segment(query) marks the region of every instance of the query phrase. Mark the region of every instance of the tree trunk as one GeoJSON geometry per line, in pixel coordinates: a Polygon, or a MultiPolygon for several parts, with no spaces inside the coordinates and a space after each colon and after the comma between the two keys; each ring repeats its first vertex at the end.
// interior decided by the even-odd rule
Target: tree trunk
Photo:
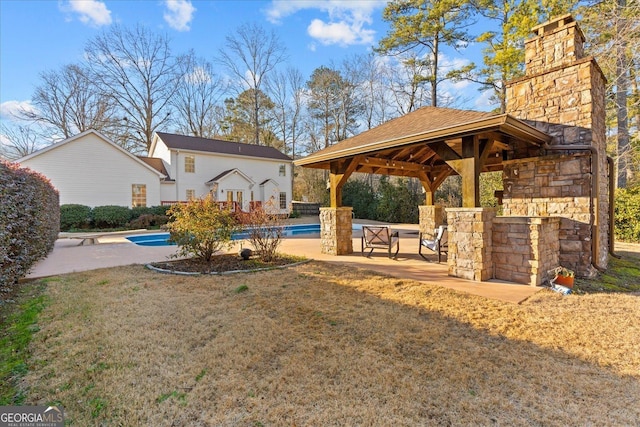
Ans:
{"type": "Polygon", "coordinates": [[[433,107],[437,107],[437,102],[438,66],[439,42],[438,34],[434,38],[433,45],[434,63],[433,70],[431,78],[431,104],[433,107]]]}
{"type": "Polygon", "coordinates": [[[617,182],[618,188],[625,188],[627,185],[627,181],[629,170],[630,142],[628,124],[627,94],[629,87],[628,71],[629,71],[626,48],[627,44],[623,34],[625,26],[625,20],[623,17],[623,10],[626,6],[626,0],[618,0],[617,4],[619,9],[617,26],[616,31],[618,40],[616,70],[616,100],[617,122],[617,161],[618,165],[617,182]]]}

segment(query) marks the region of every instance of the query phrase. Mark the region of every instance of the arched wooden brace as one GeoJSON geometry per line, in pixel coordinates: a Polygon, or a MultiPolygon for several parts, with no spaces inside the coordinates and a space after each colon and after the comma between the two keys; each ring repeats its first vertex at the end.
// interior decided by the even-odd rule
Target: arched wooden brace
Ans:
{"type": "Polygon", "coordinates": [[[429,206],[434,205],[434,194],[435,192],[448,176],[450,176],[454,169],[448,169],[440,172],[438,175],[434,176],[423,171],[418,172],[417,175],[425,191],[425,205],[429,206]]]}
{"type": "Polygon", "coordinates": [[[438,142],[430,145],[433,150],[454,170],[462,177],[462,207],[480,207],[479,177],[484,163],[492,146],[492,142],[486,139],[480,140],[477,135],[467,136],[462,138],[462,153],[458,153],[450,147],[443,141],[438,142]]]}
{"type": "Polygon", "coordinates": [[[350,176],[356,169],[359,163],[363,160],[363,156],[354,156],[356,157],[340,160],[330,162],[330,173],[329,177],[330,185],[330,206],[333,208],[342,207],[342,187],[350,176]]]}

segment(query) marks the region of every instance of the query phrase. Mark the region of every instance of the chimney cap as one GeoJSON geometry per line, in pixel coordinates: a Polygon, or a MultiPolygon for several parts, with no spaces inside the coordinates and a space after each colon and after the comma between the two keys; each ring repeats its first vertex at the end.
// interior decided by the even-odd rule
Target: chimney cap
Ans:
{"type": "Polygon", "coordinates": [[[576,21],[575,20],[570,13],[564,15],[558,16],[551,19],[532,28],[530,31],[536,35],[541,36],[546,33],[556,30],[558,28],[566,26],[576,21]]]}

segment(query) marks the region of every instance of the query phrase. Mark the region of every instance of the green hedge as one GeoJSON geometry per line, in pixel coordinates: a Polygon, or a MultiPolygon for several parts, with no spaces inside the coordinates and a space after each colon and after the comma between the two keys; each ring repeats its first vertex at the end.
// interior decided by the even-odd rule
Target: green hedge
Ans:
{"type": "Polygon", "coordinates": [[[45,176],[12,163],[0,161],[0,230],[0,291],[7,291],[16,284],[18,280],[26,275],[34,263],[43,258],[52,250],[59,231],[60,218],[59,197],[58,193],[45,176]]]}
{"type": "Polygon", "coordinates": [[[108,205],[106,206],[98,206],[93,208],[92,213],[92,218],[94,226],[98,228],[120,228],[125,226],[131,218],[131,213],[129,207],[108,205]]]}
{"type": "Polygon", "coordinates": [[[91,208],[88,206],[77,204],[65,204],[60,207],[60,229],[63,231],[67,231],[73,229],[79,229],[88,228],[91,223],[91,208]]]}
{"type": "Polygon", "coordinates": [[[615,235],[618,240],[629,242],[640,242],[640,184],[634,187],[623,189],[617,189],[615,193],[615,235]]]}
{"type": "Polygon", "coordinates": [[[168,220],[167,211],[171,206],[136,207],[132,208],[121,206],[106,205],[108,206],[99,206],[92,208],[88,206],[77,204],[65,204],[60,207],[60,231],[71,231],[91,229],[112,229],[135,228],[147,228],[166,224],[168,220]]]}

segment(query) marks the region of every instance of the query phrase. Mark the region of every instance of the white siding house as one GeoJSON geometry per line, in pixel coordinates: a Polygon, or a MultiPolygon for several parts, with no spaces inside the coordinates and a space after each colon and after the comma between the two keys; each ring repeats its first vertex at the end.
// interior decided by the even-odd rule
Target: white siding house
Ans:
{"type": "Polygon", "coordinates": [[[163,181],[161,192],[163,201],[185,201],[192,197],[201,197],[211,194],[217,200],[238,203],[242,210],[249,211],[254,204],[261,203],[264,207],[268,201],[280,213],[288,213],[292,197],[291,177],[292,167],[292,159],[273,147],[263,146],[157,132],[154,137],[149,153],[150,157],[161,159],[170,179],[163,181]]]}
{"type": "Polygon", "coordinates": [[[212,195],[216,200],[235,203],[242,211],[250,211],[255,205],[272,206],[279,213],[288,213],[292,197],[291,179],[292,159],[274,148],[240,143],[162,133],[154,135],[149,157],[137,157],[126,151],[96,131],[90,130],[40,150],[18,160],[20,164],[45,175],[59,191],[61,204],[81,204],[93,207],[106,205],[133,206],[155,206],[212,195]]]}
{"type": "Polygon", "coordinates": [[[120,147],[95,130],[89,130],[35,152],[18,160],[20,164],[46,176],[58,190],[60,195],[60,204],[81,204],[93,207],[107,205],[129,206],[140,205],[152,206],[160,204],[160,182],[164,175],[135,156],[120,147]]]}

